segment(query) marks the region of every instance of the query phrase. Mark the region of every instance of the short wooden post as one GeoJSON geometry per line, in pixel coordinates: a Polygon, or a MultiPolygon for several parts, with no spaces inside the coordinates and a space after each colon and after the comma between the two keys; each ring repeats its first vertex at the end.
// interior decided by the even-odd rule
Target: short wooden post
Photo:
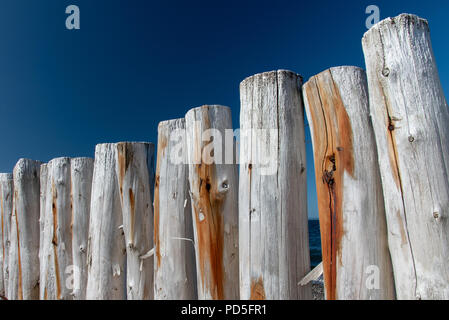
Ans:
{"type": "Polygon", "coordinates": [[[87,282],[87,246],[89,225],[91,194],[94,160],[90,158],[75,158],[71,160],[71,193],[72,215],[72,244],[73,266],[70,273],[73,278],[73,300],[85,300],[86,296],[87,282]]]}
{"type": "Polygon", "coordinates": [[[1,270],[3,282],[3,291],[1,291],[1,294],[6,297],[8,293],[9,273],[9,259],[10,237],[11,219],[13,204],[13,175],[9,173],[2,173],[0,176],[0,208],[1,230],[1,254],[2,258],[1,263],[1,270]]]}
{"type": "Polygon", "coordinates": [[[153,162],[154,152],[154,145],[147,143],[136,143],[124,142],[116,144],[116,172],[120,194],[120,198],[123,216],[123,228],[125,237],[127,256],[127,296],[128,300],[146,300],[154,298],[153,275],[153,259],[142,259],[140,258],[153,248],[153,213],[150,187],[153,183],[153,174],[149,165],[153,162]]]}
{"type": "Polygon", "coordinates": [[[383,196],[373,130],[369,118],[368,93],[366,75],[362,69],[354,67],[340,67],[327,70],[313,77],[303,87],[305,105],[310,125],[313,143],[320,223],[326,298],[330,300],[371,300],[375,299],[390,300],[395,298],[393,275],[388,245],[383,196]]]}
{"type": "Polygon", "coordinates": [[[199,299],[239,299],[238,252],[238,179],[237,166],[233,164],[225,164],[226,153],[233,152],[233,142],[225,144],[225,130],[232,130],[231,110],[227,107],[217,106],[205,106],[188,111],[186,115],[186,125],[187,149],[189,168],[189,184],[191,193],[197,273],[199,299]]]}
{"type": "Polygon", "coordinates": [[[381,176],[383,185],[390,247],[395,278],[397,297],[401,299],[449,299],[449,232],[447,220],[449,216],[449,111],[440,82],[431,44],[429,28],[427,21],[416,16],[403,14],[397,17],[384,20],[377,24],[364,35],[362,43],[366,61],[372,121],[376,138],[381,176]]]}
{"type": "Polygon", "coordinates": [[[306,185],[306,160],[303,106],[301,95],[301,76],[289,71],[274,71],[255,75],[244,80],[240,85],[241,106],[240,121],[240,172],[239,203],[240,253],[240,293],[242,299],[294,300],[312,298],[310,285],[298,286],[298,282],[310,271],[306,185]]]}
{"type": "Polygon", "coordinates": [[[160,122],[158,129],[158,148],[154,204],[155,248],[155,299],[162,300],[193,300],[197,298],[196,287],[195,254],[193,239],[193,232],[190,197],[188,183],[188,172],[185,133],[185,119],[180,119],[160,122]]]}
{"type": "Polygon", "coordinates": [[[42,271],[45,276],[42,284],[44,287],[40,292],[41,298],[46,299],[70,300],[74,297],[72,296],[73,284],[71,280],[73,278],[72,235],[71,169],[71,162],[70,158],[58,158],[50,161],[46,166],[42,166],[41,170],[46,176],[46,183],[43,175],[41,185],[46,188],[45,202],[41,205],[45,207],[45,212],[42,214],[44,226],[39,229],[43,234],[43,238],[41,242],[42,248],[41,260],[43,261],[42,271]]]}
{"type": "Polygon", "coordinates": [[[40,183],[39,177],[41,163],[37,161],[25,159],[20,159],[14,168],[13,176],[14,178],[14,188],[13,211],[11,226],[11,241],[9,266],[10,274],[10,284],[8,290],[10,299],[29,300],[39,300],[39,247],[40,183]]]}
{"type": "Polygon", "coordinates": [[[91,199],[89,232],[88,249],[88,277],[86,299],[91,300],[122,300],[126,299],[126,283],[125,264],[126,252],[123,228],[123,223],[118,182],[116,171],[116,144],[101,144],[96,146],[91,199]]]}

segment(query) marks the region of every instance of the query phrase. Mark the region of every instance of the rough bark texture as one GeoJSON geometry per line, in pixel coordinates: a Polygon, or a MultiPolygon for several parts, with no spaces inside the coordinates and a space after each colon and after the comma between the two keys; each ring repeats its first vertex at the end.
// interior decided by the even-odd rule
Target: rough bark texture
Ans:
{"type": "Polygon", "coordinates": [[[240,85],[241,104],[240,123],[241,129],[240,150],[239,224],[240,230],[240,293],[242,299],[266,299],[270,300],[285,299],[312,299],[311,285],[297,286],[298,282],[310,271],[306,185],[306,161],[303,105],[301,95],[302,77],[288,71],[274,71],[256,75],[246,79],[240,85]]]}
{"type": "Polygon", "coordinates": [[[9,262],[10,278],[10,282],[8,290],[8,296],[10,299],[29,300],[39,300],[39,222],[40,208],[39,204],[40,198],[40,162],[26,159],[20,159],[14,168],[14,188],[13,211],[11,222],[11,242],[9,262]]]}
{"type": "Polygon", "coordinates": [[[154,163],[154,145],[146,143],[136,143],[125,142],[116,144],[116,172],[118,179],[118,183],[123,216],[123,228],[126,242],[127,260],[127,296],[128,300],[144,300],[152,299],[154,295],[153,282],[153,259],[142,259],[140,258],[153,248],[153,222],[152,197],[150,187],[153,183],[154,177],[152,163],[154,163]]]}
{"type": "Polygon", "coordinates": [[[188,172],[185,135],[185,119],[177,119],[160,123],[158,129],[158,148],[154,204],[155,248],[155,299],[162,300],[193,300],[197,298],[195,266],[195,254],[193,240],[193,231],[191,209],[188,182],[188,172]],[[176,161],[175,157],[180,157],[181,163],[176,161]]]}
{"type": "MultiPolygon", "coordinates": [[[[229,108],[220,106],[204,106],[189,111],[186,115],[186,126],[187,148],[189,167],[189,186],[191,191],[192,209],[196,257],[198,292],[199,299],[239,299],[238,240],[238,173],[236,164],[223,164],[225,129],[232,129],[231,113],[229,108]],[[206,134],[202,140],[203,135],[207,129],[216,129],[212,132],[213,142],[206,134]]],[[[233,152],[233,143],[231,148],[233,152]]]]}
{"type": "Polygon", "coordinates": [[[9,255],[10,241],[11,223],[11,219],[13,207],[13,175],[9,173],[3,174],[3,172],[0,176],[0,200],[1,238],[0,237],[1,245],[1,254],[0,271],[2,274],[0,277],[2,277],[3,285],[0,289],[0,294],[6,297],[8,292],[9,276],[9,255]]]}
{"type": "Polygon", "coordinates": [[[126,254],[125,241],[123,229],[122,214],[118,181],[116,173],[116,144],[101,144],[96,146],[91,201],[88,247],[88,278],[86,298],[90,300],[122,300],[126,299],[126,254]]]}
{"type": "Polygon", "coordinates": [[[311,130],[314,154],[323,258],[324,279],[327,299],[354,300],[391,299],[395,297],[393,276],[388,245],[383,196],[374,135],[369,116],[368,94],[366,76],[362,69],[354,67],[340,67],[327,70],[311,78],[304,86],[303,91],[305,104],[311,130]],[[379,278],[379,284],[375,280],[376,274],[379,278]]]}
{"type": "Polygon", "coordinates": [[[91,194],[94,160],[89,158],[76,158],[71,160],[71,193],[72,215],[72,233],[73,237],[72,244],[73,266],[71,272],[73,279],[73,300],[83,300],[86,298],[87,280],[88,271],[87,270],[87,247],[89,226],[90,210],[91,194]]]}
{"type": "Polygon", "coordinates": [[[431,44],[429,29],[427,21],[413,15],[403,14],[395,18],[389,18],[378,23],[365,34],[362,41],[366,60],[370,98],[371,115],[378,148],[379,162],[385,200],[390,249],[395,277],[397,295],[399,299],[449,299],[449,269],[447,265],[449,260],[449,182],[448,178],[449,158],[449,112],[440,82],[431,44]]]}

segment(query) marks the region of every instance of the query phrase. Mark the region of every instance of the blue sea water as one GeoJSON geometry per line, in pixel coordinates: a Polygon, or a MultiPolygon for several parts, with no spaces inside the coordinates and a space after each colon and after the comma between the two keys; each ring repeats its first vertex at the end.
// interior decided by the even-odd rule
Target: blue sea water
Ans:
{"type": "Polygon", "coordinates": [[[309,241],[310,251],[311,267],[313,268],[317,266],[322,260],[321,244],[320,233],[319,220],[309,220],[308,224],[309,226],[309,241]]]}

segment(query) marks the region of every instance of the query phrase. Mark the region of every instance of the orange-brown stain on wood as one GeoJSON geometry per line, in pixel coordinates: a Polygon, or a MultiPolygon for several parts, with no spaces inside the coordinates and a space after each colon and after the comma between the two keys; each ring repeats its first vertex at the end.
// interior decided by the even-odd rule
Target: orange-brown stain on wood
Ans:
{"type": "Polygon", "coordinates": [[[126,172],[129,166],[132,162],[134,157],[131,144],[126,142],[122,142],[117,144],[118,163],[119,169],[119,178],[118,176],[120,190],[120,194],[122,201],[123,199],[123,183],[126,172]]]}
{"type": "MultiPolygon", "coordinates": [[[[222,194],[218,192],[218,183],[215,172],[215,166],[202,163],[194,166],[197,177],[198,185],[196,186],[197,190],[193,190],[195,222],[197,231],[197,242],[199,259],[200,274],[202,281],[203,288],[207,289],[213,299],[218,300],[225,299],[224,292],[223,241],[223,224],[222,207],[224,199],[222,194]]],[[[204,130],[210,128],[210,124],[208,116],[208,107],[203,107],[199,112],[203,112],[204,130]]],[[[196,141],[194,142],[195,154],[202,154],[203,144],[208,142],[196,141]]],[[[201,139],[201,133],[195,137],[201,139]]]]}
{"type": "Polygon", "coordinates": [[[263,279],[260,277],[257,281],[253,279],[251,285],[251,291],[250,300],[266,300],[266,297],[264,288],[263,279]]]}
{"type": "Polygon", "coordinates": [[[398,189],[402,188],[401,187],[399,166],[397,161],[398,157],[396,146],[395,136],[394,131],[395,125],[394,121],[390,118],[390,102],[387,94],[385,94],[384,87],[381,81],[379,79],[378,84],[380,89],[381,89],[386,111],[385,118],[386,137],[388,150],[388,153],[393,179],[398,189]]]}
{"type": "Polygon", "coordinates": [[[154,193],[154,235],[155,251],[157,268],[159,268],[161,263],[160,242],[159,230],[160,216],[160,178],[161,162],[165,155],[165,151],[167,146],[167,138],[164,133],[160,126],[159,131],[158,147],[157,154],[157,158],[156,173],[154,193]]]}
{"type": "Polygon", "coordinates": [[[131,242],[134,246],[134,234],[135,216],[135,199],[134,194],[131,188],[129,188],[129,192],[130,210],[130,236],[131,242]]]}
{"type": "Polygon", "coordinates": [[[323,269],[326,286],[326,297],[330,300],[337,300],[336,285],[337,278],[336,274],[338,263],[341,263],[341,240],[344,234],[342,210],[343,198],[343,180],[345,172],[353,177],[354,172],[353,139],[352,127],[338,88],[333,80],[331,72],[328,70],[312,78],[304,87],[307,98],[309,102],[311,118],[313,129],[316,178],[323,258],[323,269]]]}
{"type": "Polygon", "coordinates": [[[56,278],[56,295],[57,299],[61,299],[61,283],[59,265],[58,258],[58,254],[57,250],[58,242],[57,232],[58,228],[58,221],[57,212],[58,214],[57,205],[57,197],[58,197],[56,188],[55,187],[54,181],[52,181],[52,203],[53,225],[53,235],[52,240],[54,255],[55,274],[56,278]]]}

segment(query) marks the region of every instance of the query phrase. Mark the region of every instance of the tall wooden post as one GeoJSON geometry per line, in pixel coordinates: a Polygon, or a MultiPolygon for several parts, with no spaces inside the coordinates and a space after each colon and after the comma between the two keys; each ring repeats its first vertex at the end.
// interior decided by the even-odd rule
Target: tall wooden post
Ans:
{"type": "Polygon", "coordinates": [[[101,144],[96,146],[93,178],[92,183],[88,248],[88,277],[86,299],[91,300],[122,300],[126,299],[126,256],[125,239],[123,229],[123,222],[118,181],[116,173],[116,144],[101,144]]]}
{"type": "Polygon", "coordinates": [[[197,270],[198,292],[199,299],[239,299],[238,252],[238,179],[237,166],[233,164],[225,164],[226,155],[234,150],[233,142],[225,143],[225,130],[232,130],[231,110],[227,107],[217,106],[205,106],[188,111],[186,115],[186,125],[187,151],[189,167],[189,184],[191,195],[197,270]]]}
{"type": "Polygon", "coordinates": [[[426,20],[413,15],[403,14],[395,18],[389,18],[378,23],[365,34],[362,41],[367,69],[371,114],[377,144],[380,170],[384,192],[389,240],[398,299],[449,299],[449,269],[447,265],[449,258],[449,126],[449,115],[448,106],[443,93],[432,49],[428,24],[426,20]]]}
{"type": "Polygon", "coordinates": [[[116,144],[116,174],[118,178],[118,184],[123,216],[123,228],[126,242],[127,260],[127,296],[128,300],[146,300],[154,298],[153,277],[153,259],[142,259],[140,258],[153,248],[153,222],[152,197],[150,187],[153,183],[153,174],[151,165],[154,161],[154,145],[147,143],[134,143],[124,142],[116,144]]]}
{"type": "Polygon", "coordinates": [[[301,77],[289,71],[274,71],[255,75],[244,80],[240,85],[241,104],[240,123],[240,172],[239,203],[240,251],[240,290],[242,299],[269,300],[312,299],[310,284],[303,287],[297,284],[310,270],[306,185],[306,161],[303,106],[301,95],[301,77]]]}
{"type": "Polygon", "coordinates": [[[185,133],[185,119],[180,119],[160,122],[158,129],[158,144],[156,178],[154,203],[155,249],[155,299],[162,300],[193,300],[197,298],[195,265],[195,255],[193,239],[193,232],[190,197],[188,183],[188,172],[185,133]]]}
{"type": "Polygon", "coordinates": [[[369,118],[368,93],[366,75],[362,69],[354,67],[339,67],[327,70],[311,78],[303,87],[304,100],[311,131],[313,143],[320,223],[325,286],[327,299],[354,300],[370,300],[375,299],[390,300],[395,298],[393,277],[387,235],[383,197],[374,134],[369,118]]]}
{"type": "Polygon", "coordinates": [[[86,296],[87,282],[87,247],[89,224],[90,210],[91,194],[94,160],[90,158],[75,158],[71,160],[71,169],[70,173],[71,179],[71,193],[72,215],[72,246],[73,266],[70,272],[73,278],[73,300],[85,300],[86,296]]]}
{"type": "Polygon", "coordinates": [[[2,173],[0,176],[0,208],[1,230],[1,254],[2,258],[1,263],[1,270],[3,281],[3,290],[1,294],[6,297],[8,293],[9,275],[9,258],[10,238],[11,220],[13,204],[13,175],[9,173],[2,173]]]}
{"type": "Polygon", "coordinates": [[[40,281],[40,290],[39,294],[40,300],[45,300],[49,299],[53,300],[56,299],[56,281],[54,272],[52,242],[51,244],[53,226],[53,222],[51,208],[47,208],[47,195],[52,193],[47,188],[49,179],[48,174],[48,164],[42,164],[40,168],[40,217],[39,221],[40,225],[40,241],[39,250],[40,272],[39,283],[40,281]]]}
{"type": "Polygon", "coordinates": [[[10,284],[8,290],[8,297],[13,300],[17,299],[22,300],[39,300],[39,221],[40,209],[39,205],[40,197],[40,162],[26,159],[20,159],[14,168],[13,176],[14,180],[14,188],[13,211],[11,225],[11,242],[9,262],[10,280],[10,284]]]}

